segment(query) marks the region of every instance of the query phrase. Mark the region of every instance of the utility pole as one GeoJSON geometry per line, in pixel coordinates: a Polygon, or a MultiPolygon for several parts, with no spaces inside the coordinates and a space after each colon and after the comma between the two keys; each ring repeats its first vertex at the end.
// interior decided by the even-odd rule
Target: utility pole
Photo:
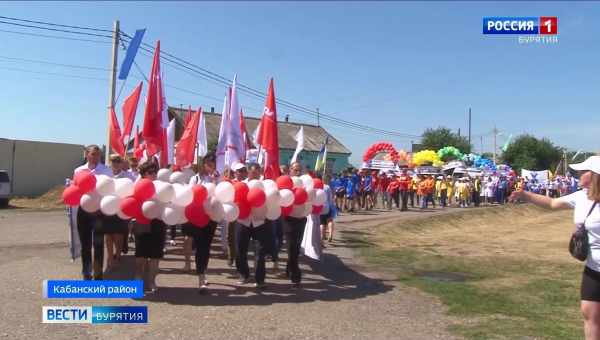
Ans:
{"type": "Polygon", "coordinates": [[[494,141],[493,158],[494,163],[496,163],[497,153],[497,140],[498,130],[494,124],[493,135],[494,141]]]}
{"type": "Polygon", "coordinates": [[[319,128],[320,124],[320,115],[319,108],[316,108],[317,118],[317,125],[319,128]]]}
{"type": "Polygon", "coordinates": [[[468,139],[469,147],[471,144],[471,108],[469,108],[468,115],[468,139]]]}
{"type": "Polygon", "coordinates": [[[114,110],[115,102],[116,78],[119,42],[119,21],[115,20],[113,28],[113,38],[112,55],[110,75],[109,97],[108,114],[108,135],[106,147],[105,160],[105,164],[108,165],[109,163],[109,157],[111,148],[110,141],[110,136],[111,114],[113,108],[114,110]]]}

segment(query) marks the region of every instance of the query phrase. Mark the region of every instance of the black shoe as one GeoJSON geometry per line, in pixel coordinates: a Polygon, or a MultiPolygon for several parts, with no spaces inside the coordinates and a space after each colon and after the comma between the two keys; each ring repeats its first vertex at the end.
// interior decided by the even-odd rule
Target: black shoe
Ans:
{"type": "Polygon", "coordinates": [[[236,283],[239,285],[244,285],[250,282],[250,279],[248,278],[242,278],[236,283]]]}
{"type": "Polygon", "coordinates": [[[83,274],[83,280],[84,280],[88,281],[93,279],[91,274],[83,274]]]}
{"type": "Polygon", "coordinates": [[[266,289],[266,285],[263,281],[262,283],[255,283],[255,288],[262,290],[266,289]]]}
{"type": "Polygon", "coordinates": [[[293,283],[291,287],[292,290],[298,290],[302,287],[301,286],[299,282],[297,283],[293,283]]]}

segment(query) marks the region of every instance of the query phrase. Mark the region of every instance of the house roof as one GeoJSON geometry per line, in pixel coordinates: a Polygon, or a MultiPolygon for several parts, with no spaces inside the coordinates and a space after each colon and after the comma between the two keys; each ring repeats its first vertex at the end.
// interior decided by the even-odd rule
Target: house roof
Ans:
{"type": "MultiPolygon", "coordinates": [[[[304,126],[304,150],[309,151],[319,151],[327,135],[329,135],[329,139],[327,147],[328,152],[347,154],[351,154],[351,151],[322,127],[309,124],[292,122],[278,121],[278,133],[280,148],[285,149],[295,150],[296,146],[296,142],[294,138],[301,126],[304,126]]],[[[207,132],[208,136],[207,141],[217,140],[221,121],[221,114],[210,112],[204,112],[207,132]]],[[[169,112],[171,117],[175,117],[177,121],[178,131],[177,136],[181,136],[184,118],[189,110],[185,109],[170,107],[169,112]]],[[[248,134],[252,135],[260,122],[260,118],[250,117],[244,117],[245,124],[248,134]]]]}

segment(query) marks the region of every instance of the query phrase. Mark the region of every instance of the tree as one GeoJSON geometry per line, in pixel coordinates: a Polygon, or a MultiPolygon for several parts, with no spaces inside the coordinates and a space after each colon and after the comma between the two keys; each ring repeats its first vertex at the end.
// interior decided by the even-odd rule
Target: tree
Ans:
{"type": "Polygon", "coordinates": [[[522,169],[535,170],[550,170],[554,171],[557,165],[561,160],[563,153],[563,149],[555,145],[546,138],[538,139],[533,136],[525,134],[517,137],[508,147],[502,155],[502,160],[518,171],[522,169]]]}
{"type": "Polygon", "coordinates": [[[459,149],[463,153],[471,153],[471,146],[469,143],[467,138],[463,136],[460,136],[449,129],[444,127],[439,127],[436,129],[429,128],[423,133],[421,141],[422,149],[428,149],[436,151],[446,146],[453,146],[459,149]]]}

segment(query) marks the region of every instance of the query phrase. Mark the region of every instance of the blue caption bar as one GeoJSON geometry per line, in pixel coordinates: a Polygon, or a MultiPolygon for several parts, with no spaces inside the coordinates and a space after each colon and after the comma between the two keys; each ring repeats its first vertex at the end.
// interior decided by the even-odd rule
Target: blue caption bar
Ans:
{"type": "Polygon", "coordinates": [[[95,324],[118,323],[148,323],[148,313],[147,306],[42,306],[42,323],[82,323],[95,324]]]}
{"type": "Polygon", "coordinates": [[[530,34],[532,35],[539,34],[539,17],[483,17],[483,34],[518,34],[525,35],[530,34]]]}
{"type": "Polygon", "coordinates": [[[107,280],[103,281],[73,280],[44,280],[43,287],[43,294],[45,298],[53,298],[57,299],[64,298],[141,298],[144,296],[143,287],[143,280],[107,280]]]}
{"type": "Polygon", "coordinates": [[[148,313],[147,306],[92,306],[92,324],[103,323],[148,323],[148,313]]]}

